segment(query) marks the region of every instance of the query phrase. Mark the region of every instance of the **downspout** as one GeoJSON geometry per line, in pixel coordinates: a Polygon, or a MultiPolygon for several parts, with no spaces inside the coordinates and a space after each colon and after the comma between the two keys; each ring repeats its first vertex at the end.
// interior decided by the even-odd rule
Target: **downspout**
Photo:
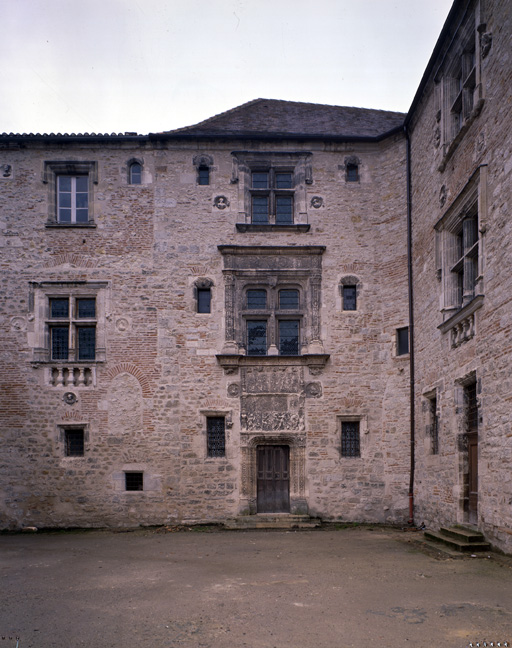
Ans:
{"type": "Polygon", "coordinates": [[[412,246],[412,215],[411,192],[411,150],[409,132],[406,124],[404,124],[404,131],[406,142],[406,175],[407,197],[407,248],[408,270],[408,298],[409,320],[409,347],[410,377],[410,462],[409,499],[409,518],[408,522],[411,527],[414,523],[414,488],[415,466],[415,384],[414,341],[414,320],[412,246]]]}

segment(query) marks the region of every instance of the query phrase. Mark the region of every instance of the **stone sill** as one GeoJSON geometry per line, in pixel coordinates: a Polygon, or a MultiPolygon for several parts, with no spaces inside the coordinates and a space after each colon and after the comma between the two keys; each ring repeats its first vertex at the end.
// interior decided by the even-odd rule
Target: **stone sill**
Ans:
{"type": "Polygon", "coordinates": [[[94,222],[86,223],[61,223],[49,222],[45,224],[45,228],[54,229],[65,229],[69,228],[88,229],[94,229],[98,227],[94,222]]]}
{"type": "Polygon", "coordinates": [[[268,224],[260,224],[236,223],[236,227],[237,231],[242,233],[253,232],[288,232],[305,233],[310,230],[310,224],[292,224],[288,225],[268,224]]]}
{"type": "Polygon", "coordinates": [[[297,356],[250,356],[231,354],[217,354],[216,358],[226,373],[231,374],[236,372],[241,367],[272,366],[307,366],[315,375],[324,369],[330,356],[329,354],[308,354],[297,356]]]}
{"type": "Polygon", "coordinates": [[[467,317],[471,315],[483,305],[484,295],[478,295],[468,304],[459,310],[453,315],[448,318],[448,319],[438,326],[438,329],[444,334],[448,332],[454,327],[462,323],[467,317]]]}

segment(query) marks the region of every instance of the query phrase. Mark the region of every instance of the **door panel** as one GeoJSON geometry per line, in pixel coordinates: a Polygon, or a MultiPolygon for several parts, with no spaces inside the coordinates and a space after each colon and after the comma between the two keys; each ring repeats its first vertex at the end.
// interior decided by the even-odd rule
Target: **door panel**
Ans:
{"type": "Polygon", "coordinates": [[[257,509],[258,513],[283,512],[289,512],[290,508],[289,495],[289,446],[257,446],[257,509]]]}

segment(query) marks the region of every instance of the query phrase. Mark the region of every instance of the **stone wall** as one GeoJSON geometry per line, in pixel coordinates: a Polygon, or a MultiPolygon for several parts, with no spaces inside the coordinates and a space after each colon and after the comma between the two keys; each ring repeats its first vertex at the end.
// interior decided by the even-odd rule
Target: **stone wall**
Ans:
{"type": "Polygon", "coordinates": [[[511,316],[510,309],[511,280],[509,271],[511,258],[510,221],[512,154],[510,86],[512,80],[510,50],[511,16],[509,2],[494,0],[485,4],[473,3],[472,27],[476,40],[476,83],[474,103],[458,134],[451,142],[443,141],[443,122],[447,113],[447,105],[439,95],[452,57],[462,49],[460,32],[455,35],[454,46],[441,52],[434,69],[439,68],[437,79],[430,79],[414,117],[411,132],[413,193],[414,290],[415,294],[416,420],[416,520],[433,527],[454,523],[473,522],[500,548],[508,550],[512,547],[512,524],[510,504],[512,500],[512,467],[510,413],[511,316]],[[478,209],[479,244],[479,264],[474,301],[462,311],[450,310],[453,299],[448,247],[457,227],[456,219],[470,203],[473,191],[478,209]],[[478,415],[478,506],[473,520],[468,507],[468,439],[467,386],[476,382],[478,415]],[[430,403],[436,396],[439,421],[439,451],[433,455],[430,403]]]}
{"type": "Polygon", "coordinates": [[[291,494],[294,510],[330,519],[402,522],[407,518],[408,464],[408,356],[396,356],[395,329],[407,325],[404,141],[399,136],[377,144],[349,144],[284,142],[268,149],[306,152],[312,175],[297,188],[302,229],[262,232],[237,229],[244,207],[239,184],[233,182],[233,150],[259,150],[259,143],[202,141],[129,144],[108,140],[85,146],[76,140],[0,148],[0,162],[12,165],[12,177],[1,181],[2,255],[2,350],[0,419],[5,450],[1,463],[1,527],[123,526],[221,520],[243,512],[254,512],[256,446],[267,443],[291,446],[291,494]],[[280,359],[227,369],[217,358],[226,345],[226,272],[220,246],[325,247],[311,299],[318,302],[318,322],[314,326],[310,300],[305,310],[308,352],[330,356],[323,367],[302,358],[279,368],[280,359]],[[97,334],[104,339],[104,355],[92,364],[83,385],[79,373],[71,384],[39,356],[45,327],[44,308],[52,282],[73,282],[77,290],[95,283],[100,304],[97,334]],[[98,181],[93,187],[95,228],[47,227],[53,187],[43,181],[46,160],[95,161],[98,181]],[[226,421],[226,457],[206,456],[206,416],[224,416],[226,421]],[[360,420],[361,457],[341,457],[341,425],[344,420],[360,420]],[[85,429],[84,457],[64,456],[63,432],[74,427],[85,429]],[[342,311],[341,284],[346,277],[358,284],[358,310],[342,311]],[[205,281],[212,287],[211,313],[197,313],[195,289],[205,281]],[[210,185],[198,186],[194,158],[199,154],[211,159],[210,185]],[[134,158],[143,161],[143,184],[128,185],[127,162],[134,158]],[[132,471],[144,473],[144,491],[125,491],[124,474],[132,471]],[[360,162],[360,182],[346,182],[344,161],[354,155],[360,162]],[[289,389],[273,375],[281,370],[298,376],[289,389]],[[267,376],[268,391],[258,392],[250,372],[267,376]],[[318,323],[320,340],[312,338],[318,323]]]}

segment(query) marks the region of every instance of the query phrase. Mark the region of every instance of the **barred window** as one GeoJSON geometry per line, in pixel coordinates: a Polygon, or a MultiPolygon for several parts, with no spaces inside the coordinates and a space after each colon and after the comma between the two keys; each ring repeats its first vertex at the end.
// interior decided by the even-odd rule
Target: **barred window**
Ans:
{"type": "Polygon", "coordinates": [[[144,482],[143,477],[143,472],[125,472],[125,491],[143,491],[144,482]]]}
{"type": "Polygon", "coordinates": [[[357,310],[357,289],[356,285],[342,285],[343,311],[353,311],[357,310]]]}
{"type": "Polygon", "coordinates": [[[84,429],[67,429],[64,431],[65,451],[65,456],[84,456],[84,429]]]}
{"type": "Polygon", "coordinates": [[[360,457],[360,425],[359,421],[342,421],[341,438],[341,455],[344,457],[360,457]]]}
{"type": "Polygon", "coordinates": [[[197,288],[197,313],[211,313],[211,288],[197,288]]]}
{"type": "Polygon", "coordinates": [[[207,417],[207,457],[225,457],[225,417],[219,416],[207,417]]]}

